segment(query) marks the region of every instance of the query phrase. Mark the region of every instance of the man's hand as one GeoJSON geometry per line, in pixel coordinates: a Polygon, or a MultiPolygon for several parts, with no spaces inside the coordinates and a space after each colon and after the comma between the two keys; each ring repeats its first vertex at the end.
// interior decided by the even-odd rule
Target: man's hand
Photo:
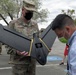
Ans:
{"type": "Polygon", "coordinates": [[[25,51],[21,51],[23,52],[17,50],[17,54],[20,55],[24,56],[28,56],[29,53],[25,51]]]}

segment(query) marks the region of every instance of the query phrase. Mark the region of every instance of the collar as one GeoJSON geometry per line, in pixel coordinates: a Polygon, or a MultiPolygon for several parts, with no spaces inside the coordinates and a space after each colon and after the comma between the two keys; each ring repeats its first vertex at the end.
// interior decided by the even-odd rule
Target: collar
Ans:
{"type": "Polygon", "coordinates": [[[19,24],[25,27],[29,27],[32,26],[31,21],[31,19],[29,22],[25,23],[22,18],[21,16],[19,19],[19,24]]]}
{"type": "Polygon", "coordinates": [[[68,45],[71,45],[71,43],[76,35],[76,31],[74,31],[72,35],[69,39],[68,41],[68,45]]]}

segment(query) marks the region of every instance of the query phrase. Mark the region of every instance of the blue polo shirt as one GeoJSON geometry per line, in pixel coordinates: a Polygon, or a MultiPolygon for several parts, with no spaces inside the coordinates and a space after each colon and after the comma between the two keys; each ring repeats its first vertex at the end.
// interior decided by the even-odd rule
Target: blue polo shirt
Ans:
{"type": "Polygon", "coordinates": [[[69,45],[68,58],[69,71],[69,75],[76,75],[76,31],[75,31],[70,38],[68,42],[69,45]]]}

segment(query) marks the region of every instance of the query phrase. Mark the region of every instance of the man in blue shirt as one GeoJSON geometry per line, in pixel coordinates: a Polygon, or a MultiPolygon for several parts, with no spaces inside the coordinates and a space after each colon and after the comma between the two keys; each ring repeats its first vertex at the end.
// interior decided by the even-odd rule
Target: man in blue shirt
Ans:
{"type": "Polygon", "coordinates": [[[72,18],[69,16],[65,14],[60,14],[57,16],[56,17],[53,21],[52,24],[52,30],[54,30],[58,37],[59,38],[63,38],[63,37],[68,40],[69,49],[68,54],[68,67],[69,65],[68,75],[76,75],[76,27],[72,18]]]}

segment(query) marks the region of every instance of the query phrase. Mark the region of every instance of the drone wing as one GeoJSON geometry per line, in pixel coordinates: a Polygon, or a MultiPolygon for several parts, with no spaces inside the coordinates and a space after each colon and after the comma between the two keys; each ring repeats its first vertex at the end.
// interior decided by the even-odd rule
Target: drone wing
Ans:
{"type": "Polygon", "coordinates": [[[16,49],[20,51],[25,51],[29,52],[29,48],[30,50],[29,46],[30,47],[31,38],[30,40],[28,37],[26,37],[23,35],[15,31],[10,29],[9,27],[5,27],[0,24],[0,42],[1,42],[8,45],[9,46],[16,49]]]}
{"type": "MultiPolygon", "coordinates": [[[[0,24],[0,42],[1,42],[10,46],[11,47],[16,49],[20,51],[25,51],[29,52],[29,56],[31,56],[35,58],[41,65],[45,65],[46,63],[46,58],[50,50],[49,50],[52,46],[55,40],[56,36],[56,34],[52,31],[51,26],[50,24],[41,35],[39,38],[36,34],[35,36],[34,34],[33,39],[31,39],[15,31],[10,29],[9,27],[5,27],[0,24]]],[[[24,58],[23,56],[22,58],[24,58]]]]}
{"type": "Polygon", "coordinates": [[[42,33],[40,37],[42,39],[49,49],[51,49],[54,42],[56,38],[56,34],[55,33],[51,28],[51,23],[42,33]]]}
{"type": "Polygon", "coordinates": [[[42,32],[41,36],[39,38],[37,34],[34,34],[32,41],[31,41],[30,54],[32,57],[34,56],[38,62],[39,62],[41,65],[45,65],[47,60],[47,56],[50,51],[51,48],[52,48],[52,45],[53,45],[54,41],[55,41],[56,35],[54,31],[51,29],[51,25],[50,25],[45,29],[45,31],[42,32]],[[33,56],[32,55],[33,55],[33,56]]]}

